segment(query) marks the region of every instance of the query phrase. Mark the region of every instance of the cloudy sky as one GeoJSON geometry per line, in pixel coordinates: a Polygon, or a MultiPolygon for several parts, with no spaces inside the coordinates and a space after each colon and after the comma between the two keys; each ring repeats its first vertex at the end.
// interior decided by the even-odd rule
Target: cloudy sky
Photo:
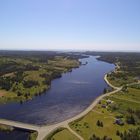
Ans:
{"type": "Polygon", "coordinates": [[[10,49],[27,50],[25,49],[33,50],[49,50],[47,49],[56,50],[60,49],[63,50],[107,50],[114,51],[118,50],[129,51],[140,51],[140,0],[0,0],[0,49],[10,49]]]}

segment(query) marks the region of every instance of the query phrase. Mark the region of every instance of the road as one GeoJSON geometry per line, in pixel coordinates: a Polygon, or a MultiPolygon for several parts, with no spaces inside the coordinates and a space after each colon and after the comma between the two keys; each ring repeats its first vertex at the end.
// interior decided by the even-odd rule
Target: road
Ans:
{"type": "Polygon", "coordinates": [[[114,91],[104,94],[103,94],[94,100],[92,104],[85,110],[79,114],[69,119],[59,123],[51,125],[41,126],[34,125],[30,124],[27,124],[19,122],[12,121],[8,120],[0,119],[0,124],[10,125],[11,126],[24,129],[33,130],[37,131],[38,133],[38,135],[37,140],[42,140],[48,135],[54,131],[61,127],[67,128],[67,129],[81,140],[83,140],[83,138],[71,129],[68,124],[73,121],[78,119],[84,116],[92,110],[99,102],[101,100],[105,97],[115,93],[121,90],[123,88],[121,87],[116,87],[111,84],[107,79],[107,73],[104,78],[104,79],[108,85],[114,89],[114,91]]]}

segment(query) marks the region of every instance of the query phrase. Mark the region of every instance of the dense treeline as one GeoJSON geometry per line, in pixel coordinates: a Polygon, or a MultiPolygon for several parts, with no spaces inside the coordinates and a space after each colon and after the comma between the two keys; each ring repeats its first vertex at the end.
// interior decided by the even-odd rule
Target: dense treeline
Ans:
{"type": "Polygon", "coordinates": [[[113,139],[107,136],[105,136],[102,138],[99,137],[94,134],[88,139],[91,140],[111,140],[113,139]]]}
{"type": "Polygon", "coordinates": [[[116,133],[117,136],[120,136],[121,140],[140,140],[140,127],[139,127],[135,129],[131,129],[128,131],[124,131],[126,132],[122,133],[118,131],[116,133]]]}
{"type": "Polygon", "coordinates": [[[12,82],[13,82],[11,78],[9,77],[0,77],[0,85],[2,89],[10,90],[10,89],[12,86],[12,82]]]}
{"type": "Polygon", "coordinates": [[[124,133],[121,138],[121,140],[140,140],[140,128],[136,128],[138,129],[134,129],[127,131],[129,132],[124,132],[124,133]]]}
{"type": "Polygon", "coordinates": [[[9,62],[5,64],[0,64],[0,69],[1,67],[0,72],[0,76],[1,76],[8,73],[19,71],[28,71],[37,70],[40,68],[38,66],[34,66],[30,64],[23,65],[25,64],[22,65],[14,62],[13,62],[9,62]]]}
{"type": "Polygon", "coordinates": [[[39,85],[38,81],[29,80],[27,81],[23,81],[23,86],[26,88],[31,88],[31,87],[39,85]]]}
{"type": "Polygon", "coordinates": [[[0,53],[0,57],[18,58],[24,58],[24,59],[26,58],[30,60],[35,61],[43,62],[47,63],[47,60],[55,57],[56,56],[60,56],[67,57],[71,59],[76,59],[88,57],[82,54],[84,53],[76,52],[68,52],[52,51],[8,51],[4,50],[3,52],[1,49],[0,53]]]}

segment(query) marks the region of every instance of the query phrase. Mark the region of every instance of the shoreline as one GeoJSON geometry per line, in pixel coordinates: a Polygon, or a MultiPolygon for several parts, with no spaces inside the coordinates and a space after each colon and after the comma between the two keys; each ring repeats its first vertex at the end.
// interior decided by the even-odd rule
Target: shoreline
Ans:
{"type": "Polygon", "coordinates": [[[118,92],[123,88],[121,87],[116,87],[111,84],[108,80],[107,78],[107,74],[105,74],[104,79],[107,84],[114,89],[114,90],[108,93],[104,94],[101,95],[94,100],[89,107],[79,114],[69,119],[59,123],[51,125],[41,126],[42,131],[44,132],[44,130],[47,130],[43,136],[43,134],[42,132],[39,136],[38,134],[37,140],[42,140],[50,134],[57,130],[57,129],[62,127],[65,128],[66,128],[71,131],[71,127],[70,129],[69,124],[70,123],[79,119],[83,117],[89,113],[99,102],[99,101],[103,99],[104,97],[109,96],[112,94],[114,94],[118,92]]]}
{"type": "MultiPolygon", "coordinates": [[[[30,126],[34,126],[36,130],[38,133],[37,139],[35,140],[42,140],[50,134],[57,130],[57,129],[62,127],[66,128],[71,131],[72,131],[70,127],[69,128],[69,123],[70,123],[79,119],[83,117],[89,113],[99,102],[101,100],[105,97],[115,93],[121,90],[123,88],[121,87],[116,87],[111,84],[108,80],[107,78],[107,74],[105,74],[104,79],[104,80],[109,86],[113,88],[113,91],[103,94],[103,93],[94,100],[84,111],[73,117],[64,121],[54,124],[46,125],[36,125],[36,126],[32,124],[30,124],[30,126]]],[[[10,120],[0,119],[0,124],[11,124],[8,122],[11,122],[16,125],[20,124],[22,123],[20,122],[10,120]]],[[[25,125],[27,125],[29,124],[23,123],[21,124],[25,125]]],[[[27,129],[29,129],[28,126],[27,129]]],[[[21,127],[23,126],[18,126],[21,127]]]]}
{"type": "MultiPolygon", "coordinates": [[[[39,93],[37,92],[31,95],[27,98],[24,96],[19,96],[15,95],[12,97],[8,96],[10,97],[5,96],[5,94],[1,93],[0,94],[0,104],[5,104],[14,103],[18,103],[20,104],[30,101],[39,96],[41,96],[51,89],[51,86],[53,81],[58,79],[62,77],[62,75],[67,73],[72,72],[72,70],[79,68],[81,65],[82,67],[81,61],[80,63],[79,59],[72,59],[76,61],[77,61],[78,64],[77,65],[70,68],[66,68],[68,69],[65,71],[63,71],[60,73],[61,74],[51,79],[50,80],[49,84],[46,84],[45,87],[43,87],[39,93]]],[[[8,91],[4,89],[0,89],[0,92],[2,92],[2,91],[6,93],[7,95],[10,91],[8,89],[8,91]]],[[[15,93],[15,92],[12,91],[12,93],[16,94],[15,93]]]]}

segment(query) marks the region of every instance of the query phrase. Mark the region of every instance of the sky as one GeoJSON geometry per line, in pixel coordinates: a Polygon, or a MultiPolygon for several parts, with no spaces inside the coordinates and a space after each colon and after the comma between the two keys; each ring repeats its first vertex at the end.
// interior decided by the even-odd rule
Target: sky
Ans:
{"type": "Polygon", "coordinates": [[[13,50],[17,49],[18,50],[88,50],[111,51],[140,51],[140,0],[0,0],[0,50],[4,50],[8,49],[13,50]]]}

